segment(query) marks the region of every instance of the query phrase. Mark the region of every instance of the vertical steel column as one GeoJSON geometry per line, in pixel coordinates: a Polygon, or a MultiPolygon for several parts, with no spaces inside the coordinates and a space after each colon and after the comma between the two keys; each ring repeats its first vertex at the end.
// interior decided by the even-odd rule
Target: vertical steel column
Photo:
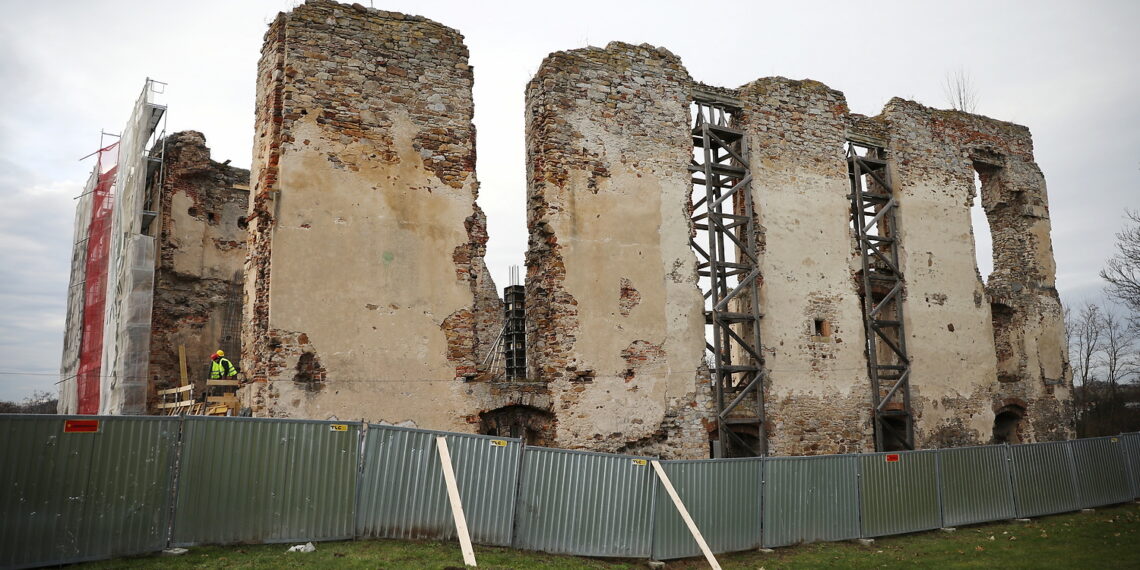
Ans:
{"type": "Polygon", "coordinates": [[[743,131],[731,125],[738,108],[725,102],[697,97],[693,130],[694,158],[690,166],[693,188],[691,212],[695,234],[689,241],[698,258],[698,274],[705,300],[706,344],[716,406],[720,446],[714,449],[715,456],[745,456],[766,453],[766,436],[763,423],[763,360],[761,352],[758,282],[760,276],[756,224],[750,187],[752,177],[747,159],[748,153],[743,131]],[[749,426],[758,436],[758,450],[738,436],[730,426],[749,426]],[[749,397],[754,400],[754,410],[739,406],[749,397]]]}
{"type": "Polygon", "coordinates": [[[525,379],[526,375],[525,342],[525,289],[523,285],[514,285],[506,287],[504,293],[505,329],[503,335],[506,379],[525,379]]]}
{"type": "Polygon", "coordinates": [[[876,450],[914,449],[913,418],[911,411],[909,383],[911,369],[906,347],[902,295],[905,283],[899,264],[896,218],[897,203],[886,162],[886,151],[882,148],[849,141],[847,152],[852,204],[852,221],[861,258],[860,283],[867,345],[868,371],[872,386],[872,398],[876,450]],[[859,155],[857,147],[866,149],[865,155],[859,155]]]}

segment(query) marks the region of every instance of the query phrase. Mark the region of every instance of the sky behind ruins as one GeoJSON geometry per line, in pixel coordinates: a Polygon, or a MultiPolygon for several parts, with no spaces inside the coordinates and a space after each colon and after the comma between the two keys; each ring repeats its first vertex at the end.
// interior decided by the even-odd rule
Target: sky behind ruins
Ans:
{"type": "MultiPolygon", "coordinates": [[[[1123,210],[1140,208],[1140,66],[1140,38],[1133,29],[1140,18],[1140,3],[1127,0],[1088,1],[824,2],[728,1],[699,6],[690,2],[578,2],[374,1],[376,8],[422,15],[459,30],[465,36],[474,70],[480,204],[488,214],[491,239],[487,261],[500,288],[507,285],[508,267],[522,264],[526,241],[523,91],[547,53],[617,40],[663,46],[680,56],[695,80],[733,88],[765,75],[815,79],[844,92],[852,111],[874,116],[893,95],[947,108],[942,84],[948,73],[961,68],[970,74],[979,94],[978,113],[1028,126],[1034,134],[1036,157],[1048,183],[1059,290],[1068,305],[1099,297],[1098,271],[1112,251],[1114,233],[1123,225],[1123,210]],[[701,30],[714,30],[715,37],[701,37],[701,30]]],[[[60,362],[75,205],[93,163],[76,160],[99,148],[101,130],[118,133],[148,76],[167,83],[168,131],[202,130],[216,160],[248,168],[252,149],[255,69],[265,28],[278,11],[291,9],[295,0],[160,2],[141,0],[68,0],[54,3],[5,1],[0,27],[0,265],[0,400],[20,400],[36,390],[54,391],[60,362]]]]}

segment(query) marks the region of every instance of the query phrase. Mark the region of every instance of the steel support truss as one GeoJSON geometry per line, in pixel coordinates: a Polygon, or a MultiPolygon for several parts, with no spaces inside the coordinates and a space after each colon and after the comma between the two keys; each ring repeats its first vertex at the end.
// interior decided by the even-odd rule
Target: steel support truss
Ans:
{"type": "Polygon", "coordinates": [[[847,151],[847,159],[851,189],[852,222],[861,259],[861,268],[858,278],[863,305],[869,375],[872,386],[873,417],[876,450],[914,449],[913,428],[909,385],[911,369],[906,346],[903,312],[904,277],[900,270],[896,219],[897,199],[891,182],[884,148],[849,141],[847,151]]]}
{"type": "Polygon", "coordinates": [[[695,231],[689,242],[697,255],[699,281],[704,297],[707,354],[717,415],[719,445],[714,445],[714,457],[766,454],[763,414],[764,359],[761,352],[759,298],[759,268],[756,223],[750,186],[752,175],[749,168],[747,143],[743,131],[732,126],[732,116],[739,110],[725,101],[696,97],[694,104],[693,144],[691,214],[695,231]],[[740,434],[757,438],[752,443],[740,434]]]}

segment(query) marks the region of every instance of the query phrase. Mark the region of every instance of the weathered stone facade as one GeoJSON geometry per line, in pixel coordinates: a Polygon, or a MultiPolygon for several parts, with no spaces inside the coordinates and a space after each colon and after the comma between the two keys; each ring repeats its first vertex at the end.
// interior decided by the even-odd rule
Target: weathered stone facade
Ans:
{"type": "MultiPolygon", "coordinates": [[[[901,298],[911,368],[910,387],[917,448],[1070,438],[1068,367],[1052,260],[1044,186],[1025,128],[964,113],[938,111],[896,98],[874,119],[851,114],[841,93],[814,81],[764,78],[719,95],[739,102],[735,121],[746,137],[760,247],[761,326],[767,375],[764,414],[769,454],[794,455],[872,451],[875,445],[861,290],[856,281],[861,266],[851,223],[851,191],[844,146],[847,140],[876,141],[884,148],[898,203],[896,234],[905,286],[901,298]],[[969,208],[974,195],[974,169],[982,176],[982,198],[994,230],[996,270],[986,287],[977,273],[969,208]]],[[[664,88],[653,81],[662,73],[637,58],[664,50],[615,43],[602,50],[594,48],[552,55],[528,87],[529,209],[528,295],[533,373],[547,382],[565,410],[572,410],[603,373],[596,364],[617,346],[630,361],[664,363],[674,372],[686,356],[637,339],[626,348],[623,336],[689,338],[668,328],[688,321],[692,305],[666,303],[667,325],[648,323],[634,334],[623,319],[654,299],[638,286],[653,270],[679,300],[695,286],[693,266],[677,258],[629,278],[641,257],[686,231],[685,219],[667,216],[660,205],[686,192],[681,174],[689,157],[685,73],[679,62],[662,54],[671,73],[664,88]],[[658,234],[637,233],[637,221],[660,214],[658,234]],[[605,279],[619,280],[616,310],[606,292],[605,279]],[[618,180],[620,170],[632,171],[639,180],[618,180]],[[670,117],[652,111],[661,104],[676,112],[670,117]],[[562,382],[572,386],[570,396],[558,396],[562,382]],[[624,72],[638,81],[613,81],[624,72]]],[[[569,416],[558,416],[559,444],[611,449],[604,437],[585,438],[565,426],[569,416]]],[[[640,415],[641,408],[615,420],[605,413],[575,417],[590,426],[617,424],[640,415]]],[[[712,413],[699,390],[690,405],[707,426],[712,413]]],[[[683,444],[665,443],[657,449],[684,456],[698,448],[682,436],[683,444]]],[[[601,410],[616,399],[610,391],[591,407],[601,410]]],[[[609,436],[616,441],[639,432],[622,428],[609,436]]]]}
{"type": "Polygon", "coordinates": [[[753,198],[761,235],[761,330],[768,372],[765,417],[771,455],[795,455],[861,452],[873,447],[862,310],[852,273],[855,250],[849,221],[851,205],[844,146],[848,108],[843,94],[817,82],[765,77],[738,89],[742,107],[739,122],[749,142],[753,198]],[[817,334],[815,320],[826,323],[826,334],[817,334]]]}
{"type": "Polygon", "coordinates": [[[708,416],[707,373],[702,374],[703,334],[701,297],[696,285],[696,260],[688,244],[691,141],[688,110],[690,78],[676,56],[661,48],[614,43],[606,47],[555,53],[546,58],[527,88],[528,226],[531,236],[527,255],[528,361],[532,376],[549,385],[558,422],[554,441],[560,446],[690,457],[708,455],[708,435],[700,419],[708,416]]]}
{"type": "Polygon", "coordinates": [[[546,58],[526,89],[529,248],[526,256],[528,379],[507,383],[485,362],[503,322],[501,303],[483,261],[488,231],[477,203],[471,70],[459,32],[429,20],[322,0],[311,0],[271,24],[260,63],[242,342],[244,370],[253,382],[241,394],[256,416],[349,418],[526,437],[530,443],[685,458],[706,457],[717,432],[705,353],[705,327],[696,260],[691,250],[691,101],[697,88],[736,101],[735,124],[744,132],[758,232],[766,445],[774,455],[862,452],[874,449],[871,385],[844,143],[851,138],[882,145],[898,202],[896,237],[905,286],[901,300],[912,368],[911,396],[918,448],[1070,437],[1068,369],[1053,267],[1044,184],[1026,128],[972,115],[941,111],[897,99],[871,119],[850,113],[843,94],[817,82],[764,77],[734,90],[696,86],[677,57],[663,48],[619,43],[555,53],[546,58]],[[996,270],[986,286],[977,274],[969,213],[977,170],[994,237],[996,270]]]}
{"type": "Polygon", "coordinates": [[[250,253],[246,284],[247,303],[243,329],[244,368],[254,383],[241,392],[255,415],[280,417],[337,417],[404,422],[441,429],[466,429],[464,381],[476,379],[476,364],[485,353],[502,310],[482,258],[486,241],[485,218],[477,206],[471,71],[460,33],[427,19],[320,0],[313,0],[276,19],[269,29],[259,66],[253,191],[249,208],[250,253]]]}
{"type": "Polygon", "coordinates": [[[907,324],[915,373],[912,394],[917,416],[916,445],[926,447],[989,443],[994,436],[995,414],[1009,410],[1026,418],[1014,441],[1042,441],[1072,437],[1070,398],[1071,381],[1061,306],[1057,292],[1044,178],[1033,159],[1031,134],[1025,127],[962,112],[933,110],[907,100],[890,100],[880,117],[889,139],[890,163],[899,194],[901,239],[907,283],[907,324]],[[994,271],[984,288],[976,269],[969,211],[975,197],[975,170],[982,178],[981,199],[990,223],[994,246],[994,271]]]}
{"type": "Polygon", "coordinates": [[[201,394],[209,373],[210,353],[221,348],[236,358],[241,352],[239,329],[242,303],[241,288],[246,250],[245,212],[248,202],[249,171],[214,162],[202,134],[193,130],[170,135],[165,142],[164,166],[165,178],[157,197],[157,257],[151,329],[149,372],[151,376],[149,395],[150,409],[154,409],[155,391],[180,385],[179,345],[185,349],[189,379],[201,394]]]}

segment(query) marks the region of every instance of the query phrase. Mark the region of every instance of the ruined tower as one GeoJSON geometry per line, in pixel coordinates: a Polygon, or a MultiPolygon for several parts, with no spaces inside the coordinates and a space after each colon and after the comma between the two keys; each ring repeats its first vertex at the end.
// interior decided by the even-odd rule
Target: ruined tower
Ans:
{"type": "Polygon", "coordinates": [[[691,150],[688,109],[690,78],[676,56],[661,48],[614,43],[606,47],[559,52],[547,57],[527,88],[528,200],[529,249],[527,254],[528,360],[532,376],[548,384],[558,420],[556,442],[561,446],[699,457],[708,453],[708,434],[700,419],[707,416],[708,387],[703,366],[701,295],[696,285],[695,257],[689,247],[689,163],[691,150]]]}
{"type": "Polygon", "coordinates": [[[485,217],[478,207],[471,91],[472,74],[460,33],[424,18],[314,0],[278,17],[269,28],[258,69],[256,131],[249,221],[250,243],[243,331],[243,370],[255,381],[243,394],[255,415],[324,418],[332,416],[412,422],[437,429],[465,429],[463,384],[477,376],[476,365],[488,349],[483,339],[498,332],[503,313],[482,258],[486,240],[485,217]]]}

